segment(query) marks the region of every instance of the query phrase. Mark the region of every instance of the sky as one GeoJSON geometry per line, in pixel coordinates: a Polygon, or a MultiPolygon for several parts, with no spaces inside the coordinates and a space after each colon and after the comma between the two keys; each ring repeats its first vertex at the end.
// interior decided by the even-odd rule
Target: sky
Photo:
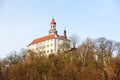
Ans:
{"type": "Polygon", "coordinates": [[[14,51],[18,51],[22,48],[27,48],[27,45],[34,39],[38,38],[42,36],[48,35],[48,32],[50,28],[50,22],[53,16],[57,24],[56,27],[59,34],[63,34],[63,30],[66,28],[68,37],[74,34],[78,36],[80,40],[81,41],[87,38],[88,37],[94,39],[98,38],[103,37],[114,40],[119,42],[120,40],[120,0],[0,0],[0,58],[5,58],[10,52],[14,51]]]}

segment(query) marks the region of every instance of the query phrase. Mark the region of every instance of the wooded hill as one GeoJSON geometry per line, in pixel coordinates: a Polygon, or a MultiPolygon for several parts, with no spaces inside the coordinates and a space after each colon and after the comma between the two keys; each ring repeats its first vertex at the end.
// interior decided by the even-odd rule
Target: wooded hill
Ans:
{"type": "Polygon", "coordinates": [[[94,40],[88,39],[84,40],[79,46],[73,50],[69,51],[61,52],[47,56],[46,56],[42,53],[39,55],[31,51],[27,51],[27,55],[26,52],[25,50],[23,50],[19,53],[21,54],[12,54],[8,56],[4,59],[0,61],[0,80],[120,80],[120,43],[118,42],[114,42],[114,41],[103,38],[101,38],[94,40]],[[98,54],[98,57],[97,61],[94,57],[94,54],[91,53],[95,52],[97,56],[98,54]],[[117,53],[116,57],[112,57],[113,53],[114,54],[117,53]],[[29,52],[29,56],[28,54],[29,52]]]}

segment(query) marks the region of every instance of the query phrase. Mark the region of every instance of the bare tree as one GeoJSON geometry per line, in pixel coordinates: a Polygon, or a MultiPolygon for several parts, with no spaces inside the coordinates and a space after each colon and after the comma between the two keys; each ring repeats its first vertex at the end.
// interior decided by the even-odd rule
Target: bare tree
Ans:
{"type": "Polygon", "coordinates": [[[44,54],[45,52],[45,44],[39,44],[37,48],[36,49],[37,51],[36,56],[41,56],[46,54],[44,54]]]}
{"type": "Polygon", "coordinates": [[[115,49],[117,56],[120,56],[120,42],[116,42],[115,46],[116,44],[116,51],[115,49]]]}
{"type": "Polygon", "coordinates": [[[2,76],[3,78],[2,73],[2,60],[0,58],[0,80],[2,80],[2,76]]]}
{"type": "Polygon", "coordinates": [[[103,37],[96,39],[95,42],[95,48],[97,52],[98,55],[100,56],[97,58],[100,58],[98,59],[102,61],[102,63],[106,63],[105,64],[110,62],[110,60],[112,56],[113,52],[115,49],[115,42],[111,40],[109,40],[103,37]]]}
{"type": "Polygon", "coordinates": [[[71,43],[72,41],[73,43],[73,48],[77,48],[76,47],[79,42],[79,37],[78,36],[74,34],[75,35],[70,36],[71,43]]]}
{"type": "Polygon", "coordinates": [[[19,54],[18,54],[21,58],[22,61],[24,61],[26,57],[27,51],[25,48],[21,48],[19,54]]]}
{"type": "Polygon", "coordinates": [[[59,50],[63,52],[66,51],[68,51],[70,48],[70,43],[66,42],[68,41],[62,41],[64,42],[60,45],[59,50]]]}
{"type": "Polygon", "coordinates": [[[89,38],[85,40],[78,48],[78,54],[80,55],[78,55],[81,60],[83,65],[85,65],[86,62],[89,56],[89,52],[90,53],[94,51],[94,44],[91,39],[89,39],[89,38]]]}

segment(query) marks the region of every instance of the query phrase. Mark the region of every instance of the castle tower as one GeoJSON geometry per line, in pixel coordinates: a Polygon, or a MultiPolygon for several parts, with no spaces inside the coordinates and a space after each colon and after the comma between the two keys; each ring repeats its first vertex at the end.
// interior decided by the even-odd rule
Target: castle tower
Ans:
{"type": "Polygon", "coordinates": [[[53,17],[50,23],[51,29],[50,27],[49,34],[57,34],[56,25],[56,23],[53,17]]]}
{"type": "Polygon", "coordinates": [[[67,39],[66,30],[65,28],[64,30],[64,35],[65,39],[67,39]]]}

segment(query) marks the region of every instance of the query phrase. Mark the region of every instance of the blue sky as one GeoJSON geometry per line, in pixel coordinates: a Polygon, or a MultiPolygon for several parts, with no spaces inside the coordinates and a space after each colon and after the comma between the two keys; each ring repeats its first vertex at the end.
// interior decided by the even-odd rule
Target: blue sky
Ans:
{"type": "Polygon", "coordinates": [[[79,36],[80,42],[88,37],[95,39],[101,37],[105,37],[113,40],[120,41],[120,36],[119,38],[120,30],[120,0],[0,0],[0,48],[0,58],[3,58],[7,56],[10,52],[15,50],[18,51],[22,48],[26,48],[27,45],[34,39],[42,36],[47,35],[50,28],[50,22],[53,16],[54,16],[55,19],[57,24],[57,29],[59,34],[63,34],[63,31],[65,27],[67,30],[67,35],[69,36],[73,34],[75,34],[79,36]]]}

